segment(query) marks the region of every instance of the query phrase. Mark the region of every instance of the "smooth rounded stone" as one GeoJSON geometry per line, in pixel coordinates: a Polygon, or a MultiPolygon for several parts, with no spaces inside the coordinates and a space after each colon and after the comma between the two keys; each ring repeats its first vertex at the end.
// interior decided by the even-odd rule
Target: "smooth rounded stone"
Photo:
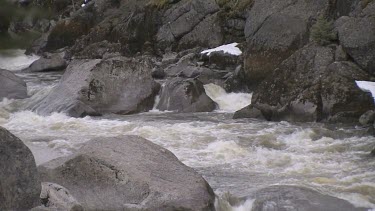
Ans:
{"type": "Polygon", "coordinates": [[[197,79],[191,79],[175,78],[166,82],[163,86],[161,91],[159,103],[156,108],[162,111],[169,110],[167,111],[188,112],[208,112],[212,111],[216,108],[216,104],[212,99],[208,97],[206,93],[202,83],[197,79]]]}
{"type": "Polygon", "coordinates": [[[27,68],[22,71],[31,72],[39,72],[58,71],[63,70],[67,67],[67,63],[66,62],[60,55],[56,54],[48,58],[41,58],[35,61],[27,68]]]}
{"type": "Polygon", "coordinates": [[[329,211],[364,211],[368,209],[363,208],[357,208],[348,202],[344,200],[331,196],[322,194],[318,192],[304,187],[290,186],[272,186],[259,190],[255,195],[255,200],[252,207],[252,211],[289,211],[293,210],[314,211],[320,210],[329,211]]]}
{"type": "Polygon", "coordinates": [[[356,85],[355,80],[368,80],[372,77],[352,62],[335,62],[335,46],[325,47],[310,44],[296,52],[279,66],[272,75],[262,82],[253,94],[252,103],[256,108],[260,109],[267,120],[278,121],[306,122],[315,121],[344,122],[351,123],[358,122],[358,118],[365,112],[374,108],[374,102],[371,94],[364,92],[356,85]]]}
{"type": "Polygon", "coordinates": [[[27,98],[27,88],[26,84],[21,78],[17,76],[13,73],[11,71],[0,69],[0,102],[3,98],[14,99],[20,99],[27,98]]]}
{"type": "Polygon", "coordinates": [[[81,117],[87,115],[98,115],[106,113],[129,114],[152,110],[155,98],[161,86],[153,80],[151,76],[151,69],[152,65],[147,58],[135,58],[117,57],[104,60],[97,59],[95,60],[75,60],[71,62],[58,85],[52,90],[50,94],[32,109],[41,114],[49,114],[53,112],[63,112],[73,117],[81,117]]]}
{"type": "Polygon", "coordinates": [[[375,2],[371,2],[359,17],[343,17],[337,20],[335,24],[337,27],[340,43],[347,54],[363,69],[374,75],[375,71],[375,20],[374,16],[375,12],[375,2]]]}
{"type": "Polygon", "coordinates": [[[40,181],[34,157],[28,147],[18,138],[5,129],[0,126],[0,210],[26,210],[34,207],[39,204],[39,197],[41,189],[40,181]]]}
{"type": "Polygon", "coordinates": [[[235,112],[233,116],[233,119],[247,118],[251,118],[260,119],[266,120],[266,119],[263,114],[261,110],[257,108],[252,105],[249,105],[235,112]]]}
{"type": "Polygon", "coordinates": [[[88,142],[74,154],[65,158],[59,158],[42,165],[39,168],[42,180],[59,184],[67,188],[72,196],[81,204],[84,210],[213,210],[214,194],[207,182],[196,172],[183,164],[169,151],[139,136],[123,136],[112,138],[96,138],[88,142]]]}
{"type": "Polygon", "coordinates": [[[362,115],[361,115],[359,119],[359,123],[364,126],[368,125],[372,125],[374,123],[375,117],[375,111],[371,110],[368,111],[362,115]]]}

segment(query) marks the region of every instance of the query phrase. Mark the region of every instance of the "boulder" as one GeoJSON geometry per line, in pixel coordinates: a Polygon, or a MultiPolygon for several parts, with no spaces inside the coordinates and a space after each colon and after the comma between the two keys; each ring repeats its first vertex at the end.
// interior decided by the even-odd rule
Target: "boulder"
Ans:
{"type": "Polygon", "coordinates": [[[343,17],[337,20],[336,24],[339,37],[340,43],[347,54],[363,69],[367,71],[372,74],[375,74],[375,2],[372,2],[363,10],[361,15],[357,17],[343,17]]]}
{"type": "Polygon", "coordinates": [[[252,207],[252,211],[295,210],[314,211],[318,210],[331,211],[364,211],[368,209],[355,207],[347,201],[332,196],[326,195],[310,189],[304,187],[290,186],[272,186],[260,190],[256,192],[255,196],[255,200],[252,207]]]}
{"type": "Polygon", "coordinates": [[[39,204],[39,195],[41,190],[41,186],[34,157],[28,147],[18,138],[5,129],[0,126],[0,203],[0,210],[25,210],[30,209],[39,204]]]}
{"type": "MultiPolygon", "coordinates": [[[[184,36],[192,32],[191,34],[184,38],[184,42],[191,42],[194,36],[198,36],[199,31],[203,32],[208,29],[203,26],[207,26],[211,22],[213,17],[210,18],[209,15],[216,13],[220,9],[215,0],[207,0],[203,1],[199,0],[195,0],[189,1],[183,0],[173,5],[167,10],[165,12],[162,18],[162,25],[159,29],[156,36],[156,40],[160,48],[164,49],[168,47],[173,44],[184,36]],[[209,18],[204,21],[205,17],[209,18]],[[192,30],[197,27],[195,31],[192,30]]],[[[198,40],[193,40],[200,42],[208,40],[209,36],[207,35],[213,32],[209,32],[208,34],[199,34],[198,40]]],[[[219,33],[215,33],[213,36],[216,40],[210,40],[209,44],[210,43],[214,44],[221,39],[219,33]]],[[[218,30],[215,25],[208,27],[215,29],[215,31],[219,31],[218,30]]]]}
{"type": "Polygon", "coordinates": [[[276,0],[266,0],[262,1],[256,0],[247,18],[245,29],[245,34],[247,41],[247,49],[244,56],[244,61],[246,77],[249,86],[253,86],[258,84],[267,77],[272,74],[272,72],[279,64],[290,56],[297,50],[309,42],[309,28],[312,24],[312,21],[321,13],[325,10],[328,4],[329,0],[320,0],[312,1],[298,0],[294,1],[276,0]]]}
{"type": "Polygon", "coordinates": [[[266,120],[265,116],[263,114],[261,109],[259,109],[252,105],[249,105],[244,108],[235,112],[233,116],[233,119],[250,118],[252,118],[266,120]]]}
{"type": "Polygon", "coordinates": [[[208,112],[212,111],[217,107],[214,101],[208,97],[206,93],[202,83],[197,79],[192,79],[174,78],[167,81],[163,86],[161,91],[159,103],[156,108],[162,111],[169,110],[167,111],[188,112],[208,112]]]}
{"type": "Polygon", "coordinates": [[[160,85],[153,80],[151,76],[152,63],[146,58],[137,58],[115,57],[116,58],[89,60],[75,60],[71,62],[58,85],[51,91],[49,95],[33,108],[31,108],[42,114],[49,114],[53,112],[63,112],[74,117],[81,117],[87,115],[96,115],[105,113],[128,114],[151,110],[154,103],[154,98],[159,91],[160,85]]]}
{"type": "Polygon", "coordinates": [[[299,50],[286,60],[275,70],[273,74],[260,84],[253,94],[252,105],[261,111],[265,118],[269,120],[278,121],[284,120],[289,121],[321,121],[344,122],[357,122],[359,117],[365,112],[374,108],[374,102],[371,94],[363,92],[356,84],[354,80],[369,80],[371,76],[354,64],[350,62],[335,62],[334,58],[336,46],[324,47],[311,44],[299,50]]]}
{"type": "Polygon", "coordinates": [[[27,97],[27,87],[25,82],[20,78],[10,71],[6,70],[0,69],[0,102],[3,98],[14,99],[22,99],[27,97]]]}
{"type": "Polygon", "coordinates": [[[27,68],[22,71],[31,72],[38,72],[57,71],[63,70],[67,67],[67,63],[66,62],[60,55],[56,54],[46,58],[41,58],[35,61],[27,68]]]}
{"type": "Polygon", "coordinates": [[[359,119],[359,123],[364,126],[371,125],[373,125],[375,118],[375,111],[371,110],[368,111],[362,115],[361,115],[359,119]]]}
{"type": "Polygon", "coordinates": [[[169,151],[147,140],[137,136],[124,136],[113,138],[97,138],[88,142],[72,156],[51,161],[39,167],[41,174],[42,180],[60,184],[68,189],[73,197],[81,204],[84,210],[214,210],[214,193],[205,180],[192,169],[183,164],[169,151]]]}

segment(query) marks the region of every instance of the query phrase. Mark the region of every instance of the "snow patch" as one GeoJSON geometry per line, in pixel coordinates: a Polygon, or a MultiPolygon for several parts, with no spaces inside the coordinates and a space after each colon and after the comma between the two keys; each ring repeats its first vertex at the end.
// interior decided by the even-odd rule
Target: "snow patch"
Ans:
{"type": "Polygon", "coordinates": [[[357,86],[362,90],[366,92],[370,92],[375,100],[375,82],[367,81],[356,81],[357,86]]]}
{"type": "Polygon", "coordinates": [[[223,45],[215,48],[202,51],[201,54],[205,54],[209,55],[213,52],[217,52],[222,51],[225,53],[231,54],[232,55],[239,56],[243,53],[242,52],[238,47],[235,47],[239,44],[237,43],[230,43],[232,44],[223,45]]]}

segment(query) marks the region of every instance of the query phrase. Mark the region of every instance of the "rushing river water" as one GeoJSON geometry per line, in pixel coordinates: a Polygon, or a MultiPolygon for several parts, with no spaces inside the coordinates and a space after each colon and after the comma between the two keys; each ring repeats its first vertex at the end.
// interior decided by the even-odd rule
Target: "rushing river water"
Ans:
{"type": "MultiPolygon", "coordinates": [[[[61,73],[16,73],[27,81],[30,98],[22,100],[3,100],[0,104],[0,124],[22,139],[32,151],[39,165],[54,158],[71,154],[87,141],[97,136],[139,135],[170,150],[184,163],[200,172],[219,196],[230,194],[237,197],[251,196],[256,190],[275,184],[285,184],[309,187],[324,193],[345,199],[355,205],[375,209],[375,159],[368,155],[375,146],[375,137],[369,135],[365,128],[334,125],[327,125],[316,123],[293,124],[285,122],[269,122],[250,119],[232,120],[233,111],[246,105],[252,97],[248,94],[227,94],[221,88],[214,85],[205,86],[207,92],[220,106],[218,111],[207,113],[180,114],[171,112],[161,112],[155,111],[127,116],[111,115],[99,117],[71,118],[63,114],[56,113],[49,116],[41,116],[28,110],[51,90],[61,77],[61,73]]],[[[13,55],[0,57],[0,68],[16,70],[21,68],[38,58],[24,56],[20,50],[13,55]]],[[[227,207],[226,210],[249,210],[252,202],[251,197],[240,207],[227,207]]]]}

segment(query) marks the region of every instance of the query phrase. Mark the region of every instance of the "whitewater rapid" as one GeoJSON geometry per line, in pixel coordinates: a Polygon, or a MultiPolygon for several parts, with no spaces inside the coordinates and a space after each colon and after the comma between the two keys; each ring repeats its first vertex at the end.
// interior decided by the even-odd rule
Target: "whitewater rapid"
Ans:
{"type": "MultiPolygon", "coordinates": [[[[58,112],[49,116],[41,116],[28,110],[37,102],[45,96],[60,79],[61,73],[26,74],[16,73],[27,81],[30,98],[23,100],[3,100],[0,104],[0,124],[22,139],[31,149],[38,165],[55,158],[71,154],[91,138],[100,136],[139,135],[170,150],[184,163],[200,172],[219,196],[216,202],[220,210],[249,210],[253,201],[251,197],[236,207],[230,206],[225,198],[228,194],[239,198],[250,196],[261,188],[276,184],[295,185],[309,187],[324,193],[345,199],[357,206],[363,206],[375,209],[375,160],[368,155],[375,145],[375,137],[368,134],[365,128],[334,125],[326,125],[317,123],[295,124],[284,122],[269,122],[250,119],[233,120],[232,116],[234,111],[247,105],[251,100],[251,94],[237,93],[228,94],[221,88],[211,84],[205,86],[207,94],[219,104],[218,112],[183,114],[156,111],[127,116],[111,115],[99,117],[72,118],[58,112]]],[[[33,57],[27,57],[31,62],[33,57]]]]}

